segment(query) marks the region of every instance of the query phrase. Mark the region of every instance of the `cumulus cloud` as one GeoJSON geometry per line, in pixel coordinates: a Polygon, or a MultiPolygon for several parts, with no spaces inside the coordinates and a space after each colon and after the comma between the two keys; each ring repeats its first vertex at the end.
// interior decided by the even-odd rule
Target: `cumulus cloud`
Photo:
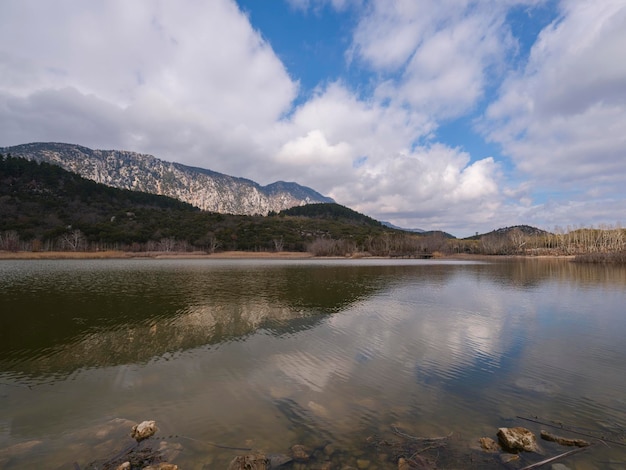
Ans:
{"type": "Polygon", "coordinates": [[[483,95],[489,73],[494,73],[505,52],[514,45],[509,29],[505,23],[505,4],[500,2],[480,1],[402,1],[390,3],[380,0],[372,2],[371,8],[358,24],[349,56],[363,62],[374,70],[391,76],[378,91],[390,98],[401,100],[440,118],[455,117],[471,108],[483,95]]]}
{"type": "MultiPolygon", "coordinates": [[[[0,88],[3,92],[5,119],[12,120],[15,106],[26,113],[31,105],[41,99],[41,93],[59,96],[69,87],[87,100],[94,96],[102,105],[84,114],[76,98],[62,104],[47,100],[45,114],[52,128],[73,115],[87,126],[97,127],[105,115],[115,115],[118,131],[109,136],[108,147],[135,144],[133,150],[157,151],[165,136],[171,135],[173,142],[203,145],[206,164],[218,164],[207,150],[215,147],[234,155],[240,148],[224,149],[229,141],[273,123],[288,110],[297,92],[298,84],[290,76],[267,42],[252,27],[233,1],[219,0],[206,3],[187,1],[174,5],[167,2],[126,2],[117,0],[96,5],[74,0],[66,0],[51,4],[26,0],[2,2],[0,15],[11,20],[2,22],[0,30],[0,57],[1,61],[0,88]],[[128,132],[133,139],[120,138],[128,132]],[[197,132],[200,127],[208,132],[197,132]]],[[[4,145],[23,143],[25,124],[19,128],[1,132],[4,145]]],[[[51,135],[59,135],[55,140],[74,135],[67,127],[65,132],[29,130],[30,140],[46,139],[51,135]]],[[[37,109],[30,107],[32,115],[20,114],[24,120],[42,120],[37,109]]],[[[185,148],[178,148],[178,154],[155,152],[164,158],[178,157],[185,148]]],[[[90,134],[84,134],[77,142],[94,145],[90,134]]]]}
{"type": "Polygon", "coordinates": [[[372,100],[368,101],[361,100],[339,83],[332,83],[295,111],[286,128],[292,134],[281,147],[276,158],[284,174],[298,174],[301,182],[312,185],[329,195],[340,203],[383,220],[392,219],[414,226],[421,223],[442,228],[446,218],[455,215],[463,220],[466,212],[479,213],[482,220],[488,219],[497,209],[500,197],[498,185],[499,171],[497,163],[490,157],[473,162],[466,152],[438,143],[413,146],[415,136],[429,136],[435,124],[428,116],[403,107],[372,100]]]}
{"type": "Polygon", "coordinates": [[[346,78],[330,78],[315,89],[303,91],[262,33],[256,30],[234,0],[164,2],[112,0],[106,2],[7,0],[0,3],[0,146],[36,141],[67,141],[97,148],[133,150],[266,183],[282,179],[308,185],[363,213],[401,225],[445,230],[460,234],[531,221],[544,226],[550,211],[565,220],[568,214],[590,214],[593,222],[605,214],[596,202],[616,205],[622,198],[621,177],[625,172],[626,66],[620,55],[626,46],[626,8],[621,1],[560,1],[559,18],[540,32],[525,63],[512,62],[520,47],[509,22],[512,9],[542,5],[545,0],[398,0],[286,0],[294,14],[327,14],[330,8],[353,19],[351,37],[345,45],[346,78]],[[485,115],[477,121],[481,134],[502,147],[502,155],[473,155],[466,149],[437,141],[439,126],[460,117],[472,121],[486,107],[485,115]],[[564,202],[546,196],[555,186],[577,201],[564,202]],[[347,80],[352,73],[365,78],[357,85],[347,80]]]}
{"type": "Polygon", "coordinates": [[[612,184],[623,185],[622,175],[626,173],[626,137],[623,131],[626,125],[626,62],[620,59],[626,44],[626,6],[622,1],[590,2],[562,2],[561,18],[543,30],[533,47],[526,67],[503,83],[498,99],[489,106],[481,128],[489,138],[503,146],[505,152],[512,157],[518,168],[534,178],[540,188],[550,183],[553,190],[577,190],[581,193],[588,193],[594,186],[612,184]]]}

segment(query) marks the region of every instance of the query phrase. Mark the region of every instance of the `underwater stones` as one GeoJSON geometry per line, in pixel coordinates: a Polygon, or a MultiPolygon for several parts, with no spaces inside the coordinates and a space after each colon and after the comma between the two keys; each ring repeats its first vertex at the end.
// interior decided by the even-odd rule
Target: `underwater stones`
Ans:
{"type": "Polygon", "coordinates": [[[158,429],[155,421],[144,421],[139,424],[133,426],[130,436],[138,442],[140,442],[152,436],[156,433],[158,429]]]}
{"type": "Polygon", "coordinates": [[[514,452],[520,451],[535,452],[539,451],[535,437],[533,433],[527,429],[522,427],[516,427],[512,428],[499,428],[497,434],[498,437],[501,444],[506,450],[514,452]]]}
{"type": "Polygon", "coordinates": [[[269,459],[270,463],[270,468],[277,468],[281,466],[291,462],[293,459],[290,457],[284,454],[268,454],[267,457],[269,459]]]}
{"type": "Polygon", "coordinates": [[[293,460],[297,462],[305,462],[309,460],[310,456],[306,449],[303,445],[295,444],[297,445],[292,446],[291,450],[293,455],[293,460]]]}
{"type": "Polygon", "coordinates": [[[270,462],[263,453],[257,453],[255,454],[250,454],[243,456],[238,456],[233,459],[229,465],[228,470],[270,470],[270,462]]]}
{"type": "Polygon", "coordinates": [[[157,463],[159,464],[150,465],[146,467],[143,468],[143,470],[179,470],[179,468],[177,465],[169,463],[157,463]]]}
{"type": "Polygon", "coordinates": [[[413,455],[410,462],[406,459],[402,457],[398,459],[398,470],[434,470],[435,467],[432,465],[425,459],[418,455],[413,455]]]}
{"type": "Polygon", "coordinates": [[[483,437],[479,439],[479,441],[482,449],[486,451],[491,453],[500,451],[500,446],[492,439],[488,437],[483,437]]]}

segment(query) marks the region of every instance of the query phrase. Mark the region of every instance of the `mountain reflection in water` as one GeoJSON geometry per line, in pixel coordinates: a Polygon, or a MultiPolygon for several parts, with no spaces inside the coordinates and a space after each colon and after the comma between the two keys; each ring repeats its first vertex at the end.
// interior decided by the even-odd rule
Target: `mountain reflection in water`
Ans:
{"type": "MultiPolygon", "coordinates": [[[[387,436],[394,426],[412,435],[441,436],[454,432],[455,439],[439,457],[438,468],[493,468],[471,448],[479,436],[495,437],[497,427],[527,424],[514,421],[517,415],[541,416],[607,432],[626,428],[625,319],[626,269],[618,267],[580,265],[560,260],[522,260],[485,263],[403,260],[314,260],[302,261],[101,260],[95,261],[2,261],[0,269],[0,468],[56,468],[67,462],[67,448],[75,449],[71,457],[84,464],[98,448],[99,456],[118,451],[128,432],[115,430],[117,440],[101,441],[97,429],[116,417],[136,421],[156,419],[164,434],[181,435],[180,468],[226,468],[234,452],[200,444],[207,441],[283,453],[296,442],[314,446],[330,441],[339,451],[341,464],[356,466],[356,459],[376,461],[379,468],[397,468],[391,454],[383,459],[381,451],[367,446],[369,436],[387,436]],[[5,450],[32,444],[34,451],[9,459],[5,450]]],[[[604,469],[600,462],[622,458],[614,449],[601,453],[587,452],[576,460],[604,469]]],[[[522,461],[533,463],[532,456],[522,456],[522,461]]]]}
{"type": "Polygon", "coordinates": [[[66,262],[43,262],[44,266],[28,266],[22,275],[7,276],[2,284],[1,311],[11,312],[0,348],[4,368],[13,368],[29,374],[70,372],[80,367],[98,367],[146,361],[161,354],[237,340],[263,327],[277,334],[309,328],[317,324],[321,316],[338,312],[397,281],[405,267],[351,269],[347,266],[331,266],[320,269],[282,264],[248,265],[221,263],[209,267],[191,263],[182,270],[177,262],[94,262],[66,262]],[[46,265],[62,264],[60,268],[47,271],[46,265]]]}

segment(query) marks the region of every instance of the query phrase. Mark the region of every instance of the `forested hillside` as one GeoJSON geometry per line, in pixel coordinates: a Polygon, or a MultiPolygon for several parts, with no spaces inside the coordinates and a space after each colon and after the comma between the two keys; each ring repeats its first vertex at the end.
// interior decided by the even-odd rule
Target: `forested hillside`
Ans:
{"type": "Polygon", "coordinates": [[[425,232],[418,234],[387,227],[371,218],[335,203],[311,204],[264,216],[228,215],[202,211],[177,199],[134,191],[117,189],[88,180],[54,165],[7,156],[0,156],[0,251],[90,251],[119,250],[139,252],[146,251],[204,251],[210,253],[223,250],[256,251],[308,251],[321,256],[351,255],[406,256],[424,256],[434,252],[457,254],[464,253],[500,255],[590,255],[586,259],[590,261],[605,261],[607,252],[614,259],[626,259],[626,231],[620,227],[559,229],[549,232],[524,225],[509,227],[461,240],[443,232],[425,232]]]}
{"type": "Polygon", "coordinates": [[[279,213],[268,217],[226,215],[201,211],[190,205],[168,197],[112,188],[83,178],[53,165],[8,156],[0,158],[0,250],[101,250],[116,249],[138,251],[239,250],[262,251],[305,251],[317,240],[341,240],[358,250],[384,234],[401,233],[385,228],[373,219],[336,204],[317,204],[279,213]]]}

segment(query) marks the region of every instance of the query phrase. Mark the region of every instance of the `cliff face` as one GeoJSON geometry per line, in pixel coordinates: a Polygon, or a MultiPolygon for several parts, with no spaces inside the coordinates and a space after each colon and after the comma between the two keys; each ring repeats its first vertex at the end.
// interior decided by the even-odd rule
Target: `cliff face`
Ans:
{"type": "Polygon", "coordinates": [[[108,150],[95,150],[73,144],[57,143],[33,143],[0,149],[0,153],[54,164],[94,181],[118,188],[140,191],[173,197],[205,210],[213,212],[245,215],[266,214],[271,211],[277,212],[292,207],[310,203],[335,202],[310,188],[293,183],[277,182],[263,187],[248,179],[234,177],[204,169],[164,161],[149,155],[126,151],[108,150]]]}

